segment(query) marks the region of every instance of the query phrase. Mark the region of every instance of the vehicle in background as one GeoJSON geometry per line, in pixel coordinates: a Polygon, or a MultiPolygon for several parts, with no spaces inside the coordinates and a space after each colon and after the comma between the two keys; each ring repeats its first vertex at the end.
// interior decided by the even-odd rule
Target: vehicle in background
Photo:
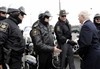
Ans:
{"type": "Polygon", "coordinates": [[[77,54],[77,51],[79,48],[78,42],[77,42],[79,38],[80,26],[81,25],[75,25],[77,26],[72,26],[72,40],[73,40],[78,44],[74,46],[73,45],[73,50],[74,54],[77,54]]]}
{"type": "Polygon", "coordinates": [[[36,62],[37,64],[35,56],[33,54],[34,50],[34,46],[31,39],[30,34],[29,35],[31,28],[31,26],[28,26],[24,28],[23,32],[23,36],[25,40],[25,51],[22,58],[23,66],[22,64],[22,69],[36,69],[36,62]]]}
{"type": "Polygon", "coordinates": [[[29,32],[30,34],[31,26],[26,26],[23,31],[23,35],[25,40],[26,45],[30,43],[32,43],[32,42],[29,32]]]}

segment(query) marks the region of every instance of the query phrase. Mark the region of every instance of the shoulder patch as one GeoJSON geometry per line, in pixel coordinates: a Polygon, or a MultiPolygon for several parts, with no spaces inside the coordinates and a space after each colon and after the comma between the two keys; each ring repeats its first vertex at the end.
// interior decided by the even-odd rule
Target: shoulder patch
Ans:
{"type": "Polygon", "coordinates": [[[32,32],[32,36],[35,36],[39,34],[40,33],[39,30],[35,29],[33,29],[32,32]]]}
{"type": "Polygon", "coordinates": [[[58,26],[56,27],[57,31],[60,31],[60,26],[58,26]]]}
{"type": "Polygon", "coordinates": [[[6,32],[8,27],[8,24],[5,22],[1,22],[0,25],[0,31],[6,32]]]}

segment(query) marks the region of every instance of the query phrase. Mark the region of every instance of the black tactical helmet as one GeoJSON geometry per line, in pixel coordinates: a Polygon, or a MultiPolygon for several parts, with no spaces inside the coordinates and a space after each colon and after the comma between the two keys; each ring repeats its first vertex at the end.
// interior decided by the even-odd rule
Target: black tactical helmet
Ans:
{"type": "Polygon", "coordinates": [[[21,12],[17,9],[13,8],[8,8],[8,9],[7,13],[10,14],[17,12],[21,12]]]}
{"type": "Polygon", "coordinates": [[[44,17],[45,16],[51,17],[51,15],[49,11],[45,11],[44,13],[44,17]]]}
{"type": "Polygon", "coordinates": [[[43,17],[44,14],[42,13],[40,13],[38,17],[38,19],[44,18],[43,17]]]}
{"type": "Polygon", "coordinates": [[[0,12],[7,12],[6,7],[2,6],[1,8],[0,6],[0,12]]]}
{"type": "Polygon", "coordinates": [[[96,14],[95,15],[93,20],[94,24],[98,25],[97,24],[99,25],[100,23],[95,20],[100,19],[100,14],[98,13],[96,14]]]}
{"type": "Polygon", "coordinates": [[[96,14],[95,14],[94,18],[100,18],[100,14],[98,13],[96,14]]]}
{"type": "Polygon", "coordinates": [[[26,15],[25,10],[26,9],[22,6],[18,8],[20,12],[24,14],[25,15],[26,15]]]}
{"type": "Polygon", "coordinates": [[[17,20],[18,24],[22,22],[22,21],[23,20],[18,17],[21,13],[22,16],[27,14],[25,14],[25,9],[24,11],[23,7],[21,7],[17,9],[13,8],[8,8],[8,13],[9,15],[17,20]]]}
{"type": "Polygon", "coordinates": [[[17,8],[19,9],[12,8],[8,8],[8,9],[7,13],[11,15],[19,15],[20,13],[26,15],[24,7],[20,6],[22,7],[17,8]]]}

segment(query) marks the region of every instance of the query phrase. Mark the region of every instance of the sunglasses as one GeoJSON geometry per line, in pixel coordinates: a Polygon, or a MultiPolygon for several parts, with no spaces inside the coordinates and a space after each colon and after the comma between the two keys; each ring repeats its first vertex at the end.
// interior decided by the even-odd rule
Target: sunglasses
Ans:
{"type": "Polygon", "coordinates": [[[49,19],[50,17],[49,16],[45,16],[45,18],[49,19]]]}
{"type": "Polygon", "coordinates": [[[95,19],[98,20],[100,20],[100,18],[95,19]]]}
{"type": "Polygon", "coordinates": [[[61,17],[66,17],[66,15],[62,15],[61,17]]]}
{"type": "Polygon", "coordinates": [[[21,16],[24,16],[26,14],[21,13],[21,16]]]}
{"type": "Polygon", "coordinates": [[[1,12],[2,14],[6,14],[6,12],[1,12]]]}

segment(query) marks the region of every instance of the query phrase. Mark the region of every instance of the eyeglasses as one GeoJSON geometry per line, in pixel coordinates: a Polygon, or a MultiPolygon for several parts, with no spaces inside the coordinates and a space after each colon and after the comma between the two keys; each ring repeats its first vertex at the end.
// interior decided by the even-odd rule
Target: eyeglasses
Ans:
{"type": "Polygon", "coordinates": [[[66,17],[66,15],[62,15],[61,17],[66,17]]]}

